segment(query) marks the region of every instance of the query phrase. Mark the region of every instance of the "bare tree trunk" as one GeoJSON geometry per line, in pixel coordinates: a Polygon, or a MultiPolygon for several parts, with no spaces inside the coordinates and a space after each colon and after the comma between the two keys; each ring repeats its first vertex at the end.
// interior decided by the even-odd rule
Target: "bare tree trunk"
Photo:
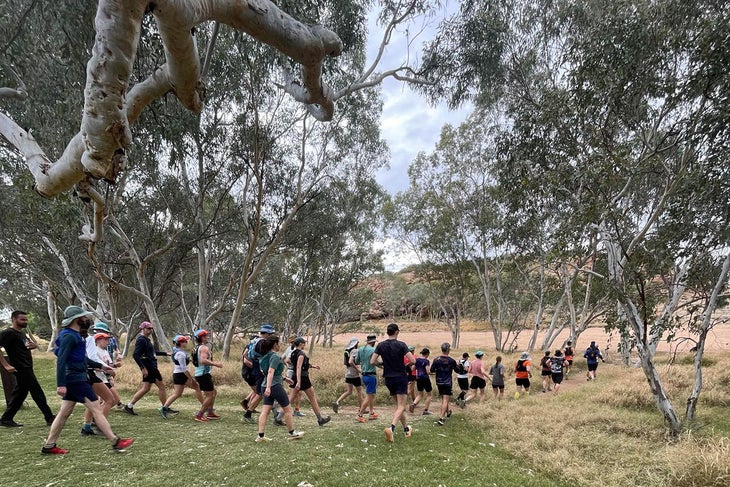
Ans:
{"type": "Polygon", "coordinates": [[[48,280],[44,280],[43,285],[46,290],[47,311],[51,328],[51,336],[46,351],[51,352],[54,348],[54,344],[58,331],[57,301],[55,295],[48,280]]]}

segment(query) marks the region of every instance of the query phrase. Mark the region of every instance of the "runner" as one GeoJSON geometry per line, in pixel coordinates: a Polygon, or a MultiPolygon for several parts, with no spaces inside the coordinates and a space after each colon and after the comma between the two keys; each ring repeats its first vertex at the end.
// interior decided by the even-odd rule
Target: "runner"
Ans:
{"type": "Polygon", "coordinates": [[[563,368],[565,363],[565,359],[562,355],[562,353],[559,349],[555,351],[555,356],[551,358],[551,366],[552,380],[554,384],[554,393],[557,394],[559,390],[561,384],[563,380],[563,368]]]}
{"type": "Polygon", "coordinates": [[[349,359],[357,353],[359,341],[356,337],[352,337],[344,351],[343,360],[346,369],[344,378],[346,385],[346,390],[338,399],[331,404],[332,410],[336,413],[338,413],[341,402],[355,391],[357,392],[358,404],[358,410],[362,405],[363,400],[362,387],[362,382],[360,374],[357,368],[349,359]]]}
{"type": "Polygon", "coordinates": [[[603,362],[605,362],[600,350],[596,345],[595,341],[591,341],[590,346],[585,350],[584,356],[587,360],[587,381],[596,380],[596,375],[598,364],[598,358],[603,362]]]}
{"type": "Polygon", "coordinates": [[[468,401],[479,395],[479,404],[484,400],[487,377],[483,360],[484,352],[480,350],[475,353],[476,359],[470,363],[469,374],[472,376],[468,394],[460,406],[465,407],[468,401]]]}
{"type": "Polygon", "coordinates": [[[430,350],[424,347],[420,353],[420,357],[416,359],[415,368],[417,376],[416,386],[418,391],[418,395],[409,408],[409,412],[413,413],[419,402],[425,397],[426,399],[424,409],[422,415],[431,415],[429,409],[432,399],[432,386],[430,376],[430,361],[428,358],[430,355],[430,350]]]}
{"type": "Polygon", "coordinates": [[[519,399],[521,392],[527,396],[529,395],[530,379],[532,377],[531,370],[531,366],[529,353],[525,351],[521,355],[514,368],[516,385],[517,389],[514,395],[515,400],[519,399]]]}
{"type": "Polygon", "coordinates": [[[377,388],[376,366],[371,363],[371,358],[375,350],[374,347],[377,339],[375,335],[368,335],[366,341],[366,345],[359,348],[357,354],[351,356],[354,365],[359,365],[362,376],[362,381],[365,387],[365,398],[359,409],[356,420],[364,424],[367,420],[364,416],[368,410],[370,412],[369,419],[374,420],[379,417],[374,409],[374,405],[377,388]]]}
{"type": "Polygon", "coordinates": [[[502,362],[502,356],[497,356],[494,364],[490,368],[489,375],[491,379],[492,387],[495,399],[502,401],[501,400],[503,399],[505,386],[504,381],[504,372],[505,368],[502,362]]]}
{"type": "Polygon", "coordinates": [[[541,370],[542,389],[542,393],[552,391],[551,378],[551,366],[550,351],[546,350],[540,362],[541,370]]]}
{"type": "Polygon", "coordinates": [[[468,392],[469,386],[469,379],[468,372],[470,367],[469,354],[464,352],[461,359],[457,362],[456,372],[457,382],[460,389],[460,393],[457,398],[458,401],[463,400],[468,392]]]}
{"type": "Polygon", "coordinates": [[[188,369],[190,358],[186,351],[188,343],[188,338],[183,335],[176,335],[173,339],[173,393],[168,398],[165,404],[158,409],[161,415],[164,419],[168,419],[167,411],[170,410],[171,405],[184,393],[185,386],[193,390],[202,408],[204,402],[204,398],[197,381],[194,380],[188,369]]]}
{"type": "MultiPolygon", "coordinates": [[[[150,338],[153,332],[153,326],[149,321],[144,321],[139,325],[140,333],[136,338],[133,358],[139,367],[142,374],[142,381],[140,387],[133,396],[129,403],[124,407],[123,411],[128,414],[135,416],[138,414],[134,411],[134,405],[149,392],[153,384],[157,386],[158,392],[158,399],[163,407],[167,399],[165,384],[159,371],[156,356],[169,356],[167,352],[156,351],[150,338]]],[[[167,413],[175,413],[178,412],[168,408],[167,413]]]]}
{"type": "Polygon", "coordinates": [[[568,340],[564,352],[566,365],[564,375],[565,380],[568,380],[568,377],[571,370],[574,358],[574,351],[572,345],[572,341],[568,340]]]}
{"type": "Polygon", "coordinates": [[[441,346],[441,355],[434,360],[431,366],[431,372],[435,375],[437,388],[441,397],[441,405],[439,419],[437,424],[441,426],[445,425],[445,420],[451,416],[452,412],[449,406],[449,402],[453,393],[453,385],[452,374],[457,370],[457,363],[453,358],[449,356],[451,347],[449,343],[445,342],[441,346]]]}
{"type": "Polygon", "coordinates": [[[298,400],[301,392],[305,393],[311,404],[313,411],[317,418],[318,425],[322,426],[330,421],[330,416],[323,417],[312,385],[309,376],[309,368],[320,370],[319,365],[310,364],[309,358],[303,350],[306,344],[306,340],[301,337],[297,337],[293,343],[295,348],[291,356],[291,360],[294,367],[293,387],[290,396],[290,401],[298,400]]]}
{"type": "Polygon", "coordinates": [[[209,346],[209,332],[203,328],[194,332],[197,345],[193,353],[194,355],[192,360],[195,367],[194,377],[200,388],[204,397],[203,403],[194,418],[195,421],[204,422],[211,420],[217,420],[221,417],[215,413],[214,405],[217,394],[212,378],[211,372],[213,367],[223,368],[223,363],[219,361],[213,361],[213,356],[209,346]]]}

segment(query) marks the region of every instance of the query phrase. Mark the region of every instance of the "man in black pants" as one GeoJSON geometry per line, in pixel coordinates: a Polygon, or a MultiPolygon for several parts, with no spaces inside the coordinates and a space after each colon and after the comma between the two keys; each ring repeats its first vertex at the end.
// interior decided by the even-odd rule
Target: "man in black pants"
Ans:
{"type": "Polygon", "coordinates": [[[14,416],[20,410],[29,392],[45,418],[47,425],[51,425],[55,417],[47,403],[46,397],[34,373],[31,351],[37,348],[37,344],[25,335],[24,330],[28,325],[27,312],[16,310],[11,313],[11,327],[0,332],[0,347],[4,348],[8,354],[9,362],[5,360],[4,355],[0,352],[0,366],[4,367],[8,372],[15,374],[16,384],[13,390],[6,410],[0,419],[0,426],[7,427],[20,427],[23,425],[14,421],[14,416]]]}

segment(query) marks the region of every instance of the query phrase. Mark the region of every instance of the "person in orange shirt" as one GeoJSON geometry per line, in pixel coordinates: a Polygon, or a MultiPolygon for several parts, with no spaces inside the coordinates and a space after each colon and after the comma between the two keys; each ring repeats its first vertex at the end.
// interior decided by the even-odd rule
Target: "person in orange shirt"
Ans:
{"type": "Polygon", "coordinates": [[[531,366],[529,353],[525,351],[521,354],[520,358],[515,365],[514,371],[515,373],[517,390],[514,395],[515,400],[519,399],[521,392],[525,395],[529,395],[530,379],[532,377],[531,370],[531,366]]]}
{"type": "Polygon", "coordinates": [[[568,340],[567,343],[563,353],[564,353],[565,357],[565,368],[564,377],[567,381],[573,363],[574,355],[574,351],[572,345],[572,341],[568,340]]]}

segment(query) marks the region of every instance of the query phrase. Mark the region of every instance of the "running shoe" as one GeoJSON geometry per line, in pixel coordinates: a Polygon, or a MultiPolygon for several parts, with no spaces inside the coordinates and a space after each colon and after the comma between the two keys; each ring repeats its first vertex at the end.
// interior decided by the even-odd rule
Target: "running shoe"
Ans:
{"type": "Polygon", "coordinates": [[[276,426],[285,426],[285,424],[284,422],[280,420],[274,419],[273,425],[274,424],[276,426]]]}
{"type": "Polygon", "coordinates": [[[194,415],[194,420],[198,422],[208,422],[209,420],[206,416],[200,415],[196,415],[195,417],[194,415]]]}
{"type": "Polygon", "coordinates": [[[130,446],[131,446],[134,441],[134,439],[130,438],[123,439],[119,438],[117,438],[117,440],[113,446],[113,450],[117,452],[123,452],[130,446]]]}
{"type": "Polygon", "coordinates": [[[517,390],[514,394],[514,399],[517,400],[518,400],[520,396],[520,392],[518,391],[517,390]]]}
{"type": "Polygon", "coordinates": [[[384,429],[384,431],[386,439],[387,442],[392,443],[394,442],[394,433],[389,426],[384,429]]]}
{"type": "Polygon", "coordinates": [[[242,419],[245,422],[249,424],[254,424],[257,422],[250,416],[248,416],[244,415],[242,419]]]}
{"type": "Polygon", "coordinates": [[[299,439],[304,436],[304,432],[298,431],[297,432],[296,430],[291,433],[287,435],[287,439],[291,440],[295,439],[299,439]]]}
{"type": "Polygon", "coordinates": [[[128,414],[134,416],[139,415],[134,411],[133,407],[128,407],[130,406],[126,405],[123,407],[123,411],[128,414]]]}
{"type": "Polygon", "coordinates": [[[69,453],[70,450],[65,449],[57,447],[55,444],[51,447],[42,447],[41,452],[42,454],[61,455],[69,453]]]}
{"type": "Polygon", "coordinates": [[[446,418],[450,418],[453,412],[451,411],[453,410],[448,409],[446,413],[446,418]]]}
{"type": "Polygon", "coordinates": [[[173,414],[171,415],[175,415],[179,413],[179,410],[176,410],[169,407],[164,407],[165,410],[168,415],[173,414]]]}
{"type": "Polygon", "coordinates": [[[410,404],[408,409],[410,414],[414,413],[415,408],[415,404],[411,403],[413,404],[410,404]]]}
{"type": "Polygon", "coordinates": [[[339,409],[339,405],[338,402],[334,401],[336,402],[332,402],[331,406],[332,410],[336,413],[338,413],[339,409]]]}
{"type": "Polygon", "coordinates": [[[306,414],[301,412],[302,411],[296,410],[293,413],[293,415],[298,417],[302,417],[306,416],[306,414]]]}
{"type": "Polygon", "coordinates": [[[331,418],[330,416],[328,416],[324,417],[318,418],[318,425],[321,426],[322,426],[330,422],[331,418]]]}
{"type": "Polygon", "coordinates": [[[206,416],[209,420],[219,420],[221,417],[214,412],[208,412],[206,416]]]}
{"type": "Polygon", "coordinates": [[[162,406],[158,408],[158,410],[162,418],[166,420],[168,419],[167,412],[163,405],[162,406]]]}
{"type": "Polygon", "coordinates": [[[409,425],[405,428],[404,434],[406,438],[410,438],[412,436],[412,432],[413,430],[411,426],[409,425]]]}
{"type": "Polygon", "coordinates": [[[366,423],[367,421],[367,419],[361,415],[358,415],[355,420],[361,423],[366,423]]]}
{"type": "Polygon", "coordinates": [[[257,436],[255,440],[255,442],[270,442],[273,440],[269,437],[263,436],[257,436]]]}
{"type": "Polygon", "coordinates": [[[445,421],[444,418],[440,418],[437,422],[436,424],[440,425],[438,426],[443,426],[445,425],[445,421]]]}
{"type": "Polygon", "coordinates": [[[432,413],[430,411],[426,410],[424,410],[422,414],[422,415],[426,416],[428,415],[432,415],[432,413]]]}
{"type": "Polygon", "coordinates": [[[369,415],[369,419],[372,420],[380,418],[378,414],[373,412],[373,413],[369,415]]]}

